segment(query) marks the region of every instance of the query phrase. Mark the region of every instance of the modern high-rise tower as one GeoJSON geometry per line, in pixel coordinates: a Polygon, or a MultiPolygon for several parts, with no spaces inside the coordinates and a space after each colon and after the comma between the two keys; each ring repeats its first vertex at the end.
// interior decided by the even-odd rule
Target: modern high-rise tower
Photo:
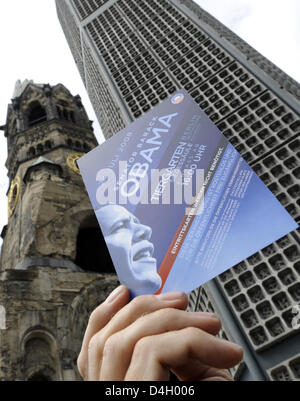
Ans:
{"type": "MultiPolygon", "coordinates": [[[[300,154],[300,86],[296,82],[214,18],[190,0],[56,0],[58,15],[70,47],[105,136],[108,138],[180,88],[185,88],[261,178],[291,215],[299,222],[300,218],[299,182],[300,172],[299,162],[300,154]]],[[[243,345],[245,353],[245,362],[235,374],[242,380],[300,380],[300,337],[297,313],[300,303],[300,234],[296,231],[270,245],[194,292],[190,296],[190,309],[215,310],[222,317],[224,330],[223,334],[243,345]]]]}

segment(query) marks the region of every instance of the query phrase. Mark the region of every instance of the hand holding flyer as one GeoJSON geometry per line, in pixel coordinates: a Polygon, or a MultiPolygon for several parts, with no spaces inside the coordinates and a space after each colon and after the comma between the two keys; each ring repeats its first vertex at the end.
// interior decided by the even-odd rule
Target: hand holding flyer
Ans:
{"type": "Polygon", "coordinates": [[[78,162],[90,199],[120,281],[129,287],[133,296],[144,294],[179,290],[187,293],[215,277],[298,227],[284,208],[186,91],[181,90],[125,128],[110,139],[81,158],[78,162]]]}

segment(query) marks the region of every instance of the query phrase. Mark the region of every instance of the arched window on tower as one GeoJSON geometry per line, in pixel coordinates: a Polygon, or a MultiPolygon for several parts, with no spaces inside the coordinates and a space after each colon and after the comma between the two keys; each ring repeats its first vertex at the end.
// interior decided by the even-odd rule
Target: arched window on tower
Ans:
{"type": "Polygon", "coordinates": [[[102,273],[115,273],[115,271],[104,239],[95,216],[91,215],[82,222],[79,229],[77,237],[76,258],[75,263],[84,270],[87,271],[102,273]]]}
{"type": "Polygon", "coordinates": [[[28,152],[28,156],[31,157],[35,156],[36,152],[35,148],[34,147],[30,147],[28,152]]]}
{"type": "Polygon", "coordinates": [[[62,118],[62,109],[60,107],[56,106],[57,111],[59,119],[60,118],[62,118]]]}
{"type": "Polygon", "coordinates": [[[42,144],[38,144],[37,147],[37,152],[38,154],[43,153],[44,149],[43,145],[42,144]]]}
{"type": "Polygon", "coordinates": [[[68,110],[64,109],[63,110],[63,117],[65,120],[69,120],[69,115],[68,110]]]}
{"type": "Polygon", "coordinates": [[[58,117],[61,119],[75,123],[75,119],[74,112],[65,107],[69,105],[65,102],[61,101],[60,100],[59,105],[56,106],[58,117]]]}
{"type": "Polygon", "coordinates": [[[10,134],[13,135],[16,133],[17,129],[17,123],[15,118],[11,124],[11,130],[10,134]]]}
{"type": "Polygon", "coordinates": [[[74,112],[72,111],[70,111],[70,118],[73,123],[75,123],[75,121],[74,112]]]}
{"type": "Polygon", "coordinates": [[[58,379],[59,375],[59,363],[56,343],[54,338],[44,330],[40,328],[36,328],[27,334],[22,342],[22,349],[23,349],[21,361],[22,370],[26,381],[54,381],[58,379]]]}
{"type": "Polygon", "coordinates": [[[50,140],[47,140],[45,143],[45,148],[47,149],[51,149],[52,148],[52,144],[50,140]]]}
{"type": "Polygon", "coordinates": [[[31,103],[29,107],[28,120],[29,127],[38,124],[42,122],[47,121],[47,117],[45,109],[44,109],[38,101],[35,101],[31,103]]]}
{"type": "Polygon", "coordinates": [[[51,379],[49,377],[42,373],[38,373],[34,374],[28,378],[28,381],[51,381],[51,379]]]}

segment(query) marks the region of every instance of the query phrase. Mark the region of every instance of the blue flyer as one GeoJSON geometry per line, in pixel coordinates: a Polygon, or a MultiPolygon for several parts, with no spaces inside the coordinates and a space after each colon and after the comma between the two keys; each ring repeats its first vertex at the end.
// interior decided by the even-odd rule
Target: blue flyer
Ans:
{"type": "Polygon", "coordinates": [[[299,227],[280,203],[187,92],[181,89],[176,93],[78,160],[78,164],[93,207],[120,282],[128,286],[133,296],[179,290],[188,293],[206,282],[299,227]]]}

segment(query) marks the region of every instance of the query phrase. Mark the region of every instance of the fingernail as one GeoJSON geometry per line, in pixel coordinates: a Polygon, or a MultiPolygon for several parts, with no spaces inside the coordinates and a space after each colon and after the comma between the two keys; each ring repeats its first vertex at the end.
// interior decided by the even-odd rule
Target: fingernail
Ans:
{"type": "Polygon", "coordinates": [[[166,300],[170,301],[173,300],[182,299],[184,294],[185,293],[181,292],[177,291],[179,292],[168,292],[161,294],[157,295],[157,298],[161,300],[166,300]]]}
{"type": "Polygon", "coordinates": [[[232,343],[235,349],[239,352],[243,352],[243,348],[239,345],[235,343],[232,343]]]}
{"type": "Polygon", "coordinates": [[[216,314],[207,312],[193,312],[200,317],[206,317],[218,320],[220,320],[220,319],[216,314]]]}
{"type": "Polygon", "coordinates": [[[223,341],[229,345],[234,349],[239,352],[243,351],[243,348],[239,345],[230,341],[225,340],[221,340],[223,341]]]}
{"type": "Polygon", "coordinates": [[[113,290],[109,296],[107,298],[104,303],[110,303],[112,302],[119,296],[123,289],[123,286],[122,285],[113,290]]]}

